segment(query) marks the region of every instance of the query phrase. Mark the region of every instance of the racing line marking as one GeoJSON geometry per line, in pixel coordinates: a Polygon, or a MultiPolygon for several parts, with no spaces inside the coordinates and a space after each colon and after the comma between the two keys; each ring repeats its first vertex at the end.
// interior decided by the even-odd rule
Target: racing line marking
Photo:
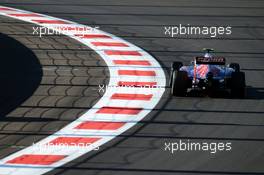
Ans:
{"type": "Polygon", "coordinates": [[[0,160],[0,171],[1,175],[41,175],[67,163],[93,150],[108,142],[132,127],[149,113],[154,108],[161,98],[165,90],[166,81],[164,72],[158,62],[149,54],[140,48],[120,38],[106,32],[73,22],[45,15],[7,7],[0,6],[0,15],[14,18],[20,20],[38,25],[59,32],[67,31],[65,35],[74,39],[89,47],[102,57],[108,66],[110,74],[109,87],[99,101],[89,110],[80,117],[55,133],[45,138],[34,145],[27,147],[0,160]],[[160,88],[150,88],[150,86],[156,86],[160,88]],[[80,31],[87,32],[80,35],[80,31]]]}

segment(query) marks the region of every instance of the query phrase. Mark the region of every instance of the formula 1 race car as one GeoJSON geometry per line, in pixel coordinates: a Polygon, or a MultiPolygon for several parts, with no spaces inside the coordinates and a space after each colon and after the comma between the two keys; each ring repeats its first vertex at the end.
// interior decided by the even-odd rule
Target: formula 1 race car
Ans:
{"type": "Polygon", "coordinates": [[[180,62],[173,62],[171,65],[170,80],[171,94],[178,96],[186,96],[190,92],[202,92],[209,95],[213,93],[222,91],[229,92],[232,98],[244,98],[245,94],[245,73],[240,71],[240,65],[237,63],[231,63],[227,65],[224,57],[216,57],[212,56],[213,49],[204,49],[205,53],[204,56],[200,56],[195,58],[191,63],[191,65],[185,66],[180,62]]]}

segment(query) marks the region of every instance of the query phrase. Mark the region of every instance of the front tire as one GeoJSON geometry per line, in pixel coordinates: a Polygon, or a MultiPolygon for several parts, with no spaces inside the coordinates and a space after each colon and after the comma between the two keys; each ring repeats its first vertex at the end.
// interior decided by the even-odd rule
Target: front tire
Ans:
{"type": "Polygon", "coordinates": [[[183,71],[179,71],[175,70],[176,71],[173,71],[172,77],[172,81],[171,94],[175,96],[185,96],[187,92],[187,85],[188,77],[187,72],[183,71]]]}

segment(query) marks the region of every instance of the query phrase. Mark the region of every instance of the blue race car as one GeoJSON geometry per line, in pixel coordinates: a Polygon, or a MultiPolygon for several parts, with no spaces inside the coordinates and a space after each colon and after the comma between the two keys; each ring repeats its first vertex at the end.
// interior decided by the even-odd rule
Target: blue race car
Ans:
{"type": "Polygon", "coordinates": [[[245,73],[240,71],[240,65],[237,63],[231,63],[227,65],[224,57],[215,57],[212,55],[213,49],[204,49],[205,53],[204,56],[200,56],[195,58],[191,63],[191,65],[185,66],[180,62],[173,62],[171,66],[170,79],[171,94],[178,96],[186,96],[190,92],[201,92],[205,93],[209,95],[218,91],[228,91],[232,98],[245,98],[245,73]]]}

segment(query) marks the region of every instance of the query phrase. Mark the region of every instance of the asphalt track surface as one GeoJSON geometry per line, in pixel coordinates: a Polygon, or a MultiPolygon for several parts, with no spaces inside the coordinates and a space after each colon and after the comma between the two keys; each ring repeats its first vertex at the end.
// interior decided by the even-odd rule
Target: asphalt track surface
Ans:
{"type": "MultiPolygon", "coordinates": [[[[190,97],[185,98],[171,97],[168,89],[155,109],[141,122],[114,140],[102,146],[99,151],[94,151],[68,164],[47,174],[138,174],[257,174],[264,174],[264,131],[263,127],[264,121],[264,54],[263,50],[264,30],[264,2],[256,0],[224,1],[175,1],[123,1],[71,1],[67,0],[55,1],[44,0],[39,2],[33,1],[4,1],[0,4],[21,9],[42,13],[92,26],[98,26],[103,30],[123,38],[141,47],[154,56],[168,72],[171,61],[176,60],[188,63],[192,57],[200,53],[201,48],[208,47],[216,48],[217,54],[227,57],[228,62],[239,62],[246,74],[247,86],[247,99],[210,98],[190,97]],[[187,24],[206,26],[232,26],[232,35],[215,38],[197,36],[173,38],[164,35],[164,26],[180,25],[187,24]],[[232,142],[232,151],[213,154],[197,151],[170,153],[164,151],[164,142],[176,142],[180,139],[184,140],[213,142],[218,141],[232,142]]],[[[1,50],[3,57],[11,57],[12,61],[5,59],[1,59],[1,115],[0,130],[1,146],[0,157],[2,158],[35,142],[55,132],[73,120],[95,104],[102,94],[98,93],[97,85],[107,83],[108,77],[108,70],[101,58],[88,48],[73,40],[63,36],[51,36],[40,38],[32,35],[32,25],[5,17],[1,17],[1,50]],[[27,61],[22,62],[19,55],[28,55],[27,61]],[[6,78],[12,76],[12,81],[6,78]]]]}

